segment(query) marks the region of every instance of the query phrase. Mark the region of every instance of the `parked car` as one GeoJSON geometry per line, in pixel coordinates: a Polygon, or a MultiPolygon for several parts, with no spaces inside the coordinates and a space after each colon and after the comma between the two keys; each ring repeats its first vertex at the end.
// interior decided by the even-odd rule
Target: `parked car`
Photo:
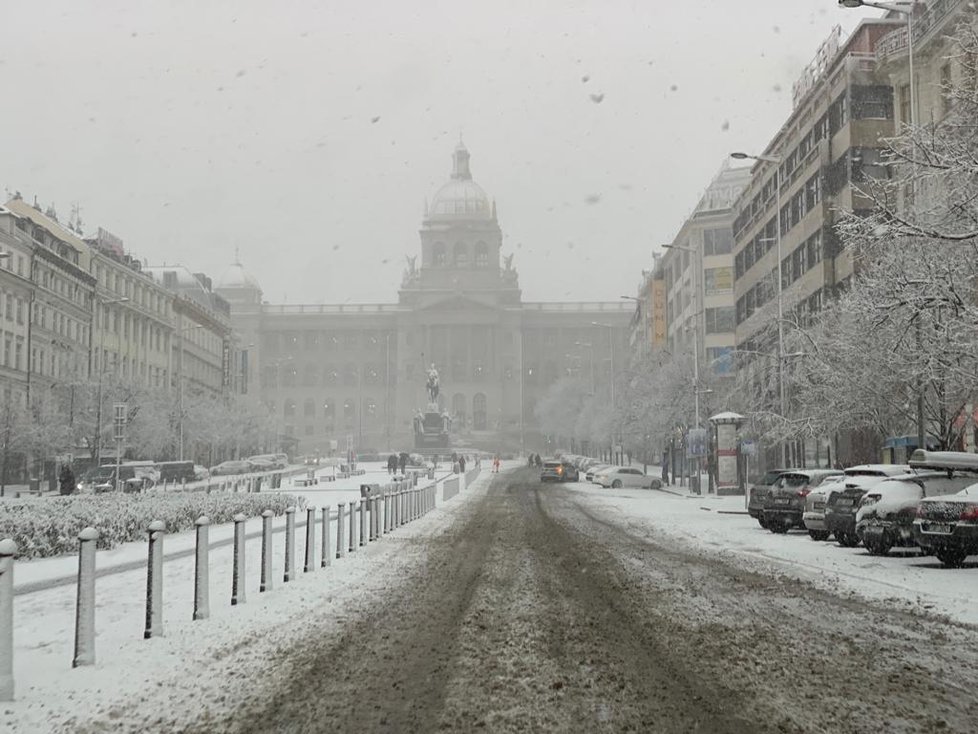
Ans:
{"type": "Polygon", "coordinates": [[[559,482],[572,481],[579,481],[579,472],[575,466],[562,460],[545,461],[540,478],[541,482],[555,481],[559,482]]]}
{"type": "Polygon", "coordinates": [[[750,486],[748,497],[748,514],[753,518],[757,520],[761,526],[766,529],[766,523],[764,517],[764,505],[770,493],[771,487],[780,475],[790,469],[772,469],[768,471],[756,482],[750,486]]]}
{"type": "Polygon", "coordinates": [[[888,477],[900,476],[910,473],[910,465],[884,464],[856,465],[845,470],[846,479],[844,489],[833,491],[828,497],[825,508],[825,529],[835,536],[836,542],[845,547],[856,547],[861,542],[856,532],[855,515],[864,494],[871,488],[888,477]]]}
{"type": "Polygon", "coordinates": [[[276,470],[280,468],[278,464],[266,458],[250,458],[246,460],[250,467],[250,471],[259,472],[268,472],[276,470]]]}
{"type": "Polygon", "coordinates": [[[196,477],[195,467],[192,461],[166,461],[155,464],[159,471],[159,481],[164,482],[170,482],[193,481],[196,477]]]}
{"type": "Polygon", "coordinates": [[[793,527],[805,528],[803,518],[806,496],[828,478],[842,475],[842,470],[822,469],[806,469],[783,472],[775,481],[771,487],[764,505],[764,525],[773,533],[785,533],[793,527]]]}
{"type": "Polygon", "coordinates": [[[837,476],[828,477],[809,493],[805,500],[805,508],[802,519],[811,539],[817,541],[827,540],[830,536],[830,532],[826,529],[824,518],[827,499],[832,491],[840,491],[844,488],[845,474],[837,476]]]}
{"type": "Polygon", "coordinates": [[[201,480],[209,478],[211,472],[207,468],[200,465],[194,464],[194,480],[201,480]]]}
{"type": "Polygon", "coordinates": [[[601,464],[595,464],[586,471],[585,478],[588,482],[596,482],[596,476],[604,471],[613,469],[615,465],[601,464]]]}
{"type": "Polygon", "coordinates": [[[958,493],[925,498],[920,501],[912,524],[914,539],[921,548],[934,553],[946,567],[955,568],[961,567],[968,555],[978,554],[978,484],[974,484],[958,493]]]}
{"type": "Polygon", "coordinates": [[[650,488],[654,483],[661,487],[661,480],[649,477],[640,469],[633,467],[612,466],[607,470],[595,475],[595,483],[607,488],[635,487],[640,488],[650,488]]]}
{"type": "Polygon", "coordinates": [[[884,480],[870,489],[863,497],[856,515],[856,532],[869,552],[874,555],[886,555],[893,546],[904,547],[917,547],[912,525],[920,502],[924,498],[958,493],[978,481],[978,456],[970,453],[916,450],[912,455],[909,464],[913,473],[884,480]]]}
{"type": "Polygon", "coordinates": [[[215,476],[236,475],[252,472],[252,465],[249,461],[243,460],[230,460],[221,463],[215,466],[210,469],[210,475],[215,476]]]}

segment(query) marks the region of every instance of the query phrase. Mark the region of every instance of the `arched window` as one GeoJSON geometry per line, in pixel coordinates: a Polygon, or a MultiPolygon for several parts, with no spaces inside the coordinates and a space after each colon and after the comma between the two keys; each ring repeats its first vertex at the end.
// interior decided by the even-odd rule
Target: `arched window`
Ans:
{"type": "Polygon", "coordinates": [[[335,407],[332,399],[327,397],[324,401],[323,406],[324,417],[327,428],[331,430],[335,425],[335,407]]]}
{"type": "Polygon", "coordinates": [[[487,426],[487,403],[486,396],[482,393],[477,393],[473,398],[473,428],[476,430],[486,430],[487,426]]]}
{"type": "Polygon", "coordinates": [[[309,398],[304,401],[304,417],[309,418],[315,418],[315,404],[313,399],[309,398]]]}
{"type": "Polygon", "coordinates": [[[289,387],[293,387],[296,383],[297,371],[295,367],[290,365],[285,365],[282,369],[282,385],[289,387]]]}
{"type": "Polygon", "coordinates": [[[284,406],[284,417],[289,418],[294,417],[296,412],[296,404],[294,400],[289,399],[285,401],[284,406]]]}
{"type": "Polygon", "coordinates": [[[456,427],[462,430],[466,425],[466,400],[464,394],[456,393],[452,399],[452,412],[456,427]]]}
{"type": "Polygon", "coordinates": [[[444,243],[439,242],[434,244],[433,249],[432,261],[434,266],[440,267],[446,265],[446,248],[444,243]]]}
{"type": "Polygon", "coordinates": [[[487,268],[489,263],[488,260],[489,256],[488,245],[484,242],[481,241],[476,244],[475,251],[475,268],[487,268]]]}
{"type": "Polygon", "coordinates": [[[344,425],[348,428],[352,428],[354,424],[356,409],[356,402],[352,399],[347,399],[344,403],[343,411],[344,415],[344,425]]]}
{"type": "Polygon", "coordinates": [[[464,243],[456,243],[454,247],[454,263],[456,268],[467,268],[469,265],[469,251],[468,246],[464,243]]]}

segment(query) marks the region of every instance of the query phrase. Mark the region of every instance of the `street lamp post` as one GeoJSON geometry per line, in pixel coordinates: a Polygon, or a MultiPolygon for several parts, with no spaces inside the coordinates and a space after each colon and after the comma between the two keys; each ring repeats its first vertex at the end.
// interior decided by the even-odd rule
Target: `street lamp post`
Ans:
{"type": "MultiPolygon", "coordinates": [[[[731,158],[742,160],[749,159],[754,161],[771,163],[774,167],[774,175],[776,199],[775,203],[776,249],[777,260],[776,273],[777,331],[777,366],[779,401],[779,410],[782,420],[786,420],[786,408],[783,359],[784,351],[783,312],[782,242],[781,221],[781,178],[780,165],[783,159],[778,155],[751,155],[741,152],[731,153],[731,158]]],[[[787,442],[782,441],[780,454],[783,466],[788,467],[788,446],[787,442]]]]}
{"type": "MultiPolygon", "coordinates": [[[[916,130],[917,116],[913,43],[913,16],[916,4],[914,0],[906,2],[873,2],[866,0],[838,0],[839,7],[850,9],[864,6],[897,13],[905,17],[907,22],[907,35],[910,107],[910,126],[912,130],[916,130]]],[[[924,402],[922,381],[918,380],[916,407],[917,434],[918,448],[925,449],[924,402]]],[[[911,177],[911,193],[915,195],[916,183],[916,175],[911,177]]],[[[918,323],[918,342],[919,338],[919,321],[918,323]]]]}

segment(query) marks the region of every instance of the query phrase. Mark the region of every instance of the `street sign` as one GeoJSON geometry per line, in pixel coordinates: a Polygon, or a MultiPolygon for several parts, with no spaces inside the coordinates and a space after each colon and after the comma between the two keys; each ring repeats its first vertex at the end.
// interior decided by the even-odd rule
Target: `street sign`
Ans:
{"type": "Polygon", "coordinates": [[[744,455],[752,457],[757,455],[757,447],[756,443],[752,440],[745,440],[741,442],[741,450],[744,455]]]}
{"type": "Polygon", "coordinates": [[[707,429],[694,428],[688,430],[687,447],[687,457],[692,458],[701,458],[707,456],[707,429]]]}

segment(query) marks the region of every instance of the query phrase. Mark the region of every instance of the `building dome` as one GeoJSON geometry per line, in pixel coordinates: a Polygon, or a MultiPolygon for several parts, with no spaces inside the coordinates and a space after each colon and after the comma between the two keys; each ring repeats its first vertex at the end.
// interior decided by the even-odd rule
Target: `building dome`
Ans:
{"type": "Polygon", "coordinates": [[[248,288],[258,290],[262,290],[257,280],[246,271],[241,263],[237,261],[229,266],[228,266],[217,281],[216,288],[223,289],[233,289],[248,288]]]}
{"type": "Polygon", "coordinates": [[[472,180],[469,164],[469,153],[463,144],[459,143],[453,154],[453,168],[451,179],[437,191],[427,212],[428,218],[433,220],[444,219],[454,220],[463,219],[492,220],[494,211],[488,195],[479,185],[472,180]]]}

